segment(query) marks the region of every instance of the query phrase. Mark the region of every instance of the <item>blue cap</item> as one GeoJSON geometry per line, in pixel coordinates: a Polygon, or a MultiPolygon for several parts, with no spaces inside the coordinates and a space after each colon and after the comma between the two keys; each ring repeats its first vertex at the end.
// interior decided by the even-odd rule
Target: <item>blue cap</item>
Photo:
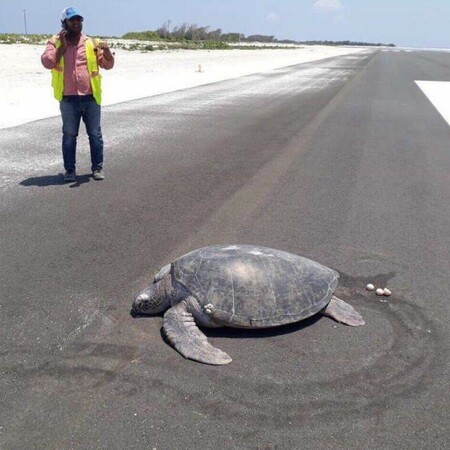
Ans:
{"type": "Polygon", "coordinates": [[[69,19],[70,19],[77,16],[83,18],[80,11],[75,7],[68,7],[63,10],[61,18],[62,21],[69,19]]]}

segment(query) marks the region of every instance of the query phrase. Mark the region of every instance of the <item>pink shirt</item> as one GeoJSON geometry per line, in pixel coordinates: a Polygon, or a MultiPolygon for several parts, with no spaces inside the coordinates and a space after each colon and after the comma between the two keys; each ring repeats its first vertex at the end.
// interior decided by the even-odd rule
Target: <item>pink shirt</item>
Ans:
{"type": "MultiPolygon", "coordinates": [[[[67,44],[67,49],[64,55],[64,90],[63,95],[87,95],[92,94],[92,90],[87,65],[87,60],[85,46],[85,42],[88,37],[82,34],[77,46],[67,44]]],[[[41,58],[43,66],[48,69],[53,69],[56,65],[56,54],[57,50],[54,43],[48,41],[46,48],[41,58]]],[[[108,60],[104,57],[102,49],[97,48],[97,58],[99,67],[108,70],[114,66],[114,59],[108,60]]]]}

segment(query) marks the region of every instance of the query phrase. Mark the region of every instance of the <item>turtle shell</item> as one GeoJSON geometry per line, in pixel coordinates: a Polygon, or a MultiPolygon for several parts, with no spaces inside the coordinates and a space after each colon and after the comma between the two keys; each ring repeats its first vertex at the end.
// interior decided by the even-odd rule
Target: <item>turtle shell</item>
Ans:
{"type": "Polygon", "coordinates": [[[223,325],[234,327],[247,327],[258,328],[275,326],[298,321],[314,315],[328,304],[337,285],[339,276],[337,272],[309,259],[283,251],[258,246],[242,245],[212,246],[195,250],[173,261],[173,275],[176,281],[181,284],[197,298],[203,308],[207,305],[213,319],[223,325]]]}

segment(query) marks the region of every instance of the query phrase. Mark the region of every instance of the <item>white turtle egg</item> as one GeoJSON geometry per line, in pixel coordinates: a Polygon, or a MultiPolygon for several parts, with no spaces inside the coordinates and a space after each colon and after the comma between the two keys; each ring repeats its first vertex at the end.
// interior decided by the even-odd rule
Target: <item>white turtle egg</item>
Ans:
{"type": "Polygon", "coordinates": [[[376,291],[376,295],[380,296],[384,295],[384,289],[378,288],[376,291]]]}
{"type": "Polygon", "coordinates": [[[368,284],[366,287],[367,290],[369,291],[373,291],[375,288],[376,287],[372,284],[368,284]]]}
{"type": "Polygon", "coordinates": [[[383,290],[383,294],[386,296],[390,296],[392,293],[388,288],[384,288],[383,290]]]}

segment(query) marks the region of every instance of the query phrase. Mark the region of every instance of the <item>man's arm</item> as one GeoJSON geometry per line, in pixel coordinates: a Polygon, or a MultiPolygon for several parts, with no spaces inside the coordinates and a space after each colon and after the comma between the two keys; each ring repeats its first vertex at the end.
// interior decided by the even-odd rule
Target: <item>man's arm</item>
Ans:
{"type": "Polygon", "coordinates": [[[41,57],[41,61],[44,67],[48,69],[52,69],[56,67],[67,48],[67,44],[65,38],[65,33],[61,32],[53,38],[47,42],[46,48],[44,52],[41,57]],[[57,49],[56,46],[56,41],[59,39],[62,45],[57,49]]]}

